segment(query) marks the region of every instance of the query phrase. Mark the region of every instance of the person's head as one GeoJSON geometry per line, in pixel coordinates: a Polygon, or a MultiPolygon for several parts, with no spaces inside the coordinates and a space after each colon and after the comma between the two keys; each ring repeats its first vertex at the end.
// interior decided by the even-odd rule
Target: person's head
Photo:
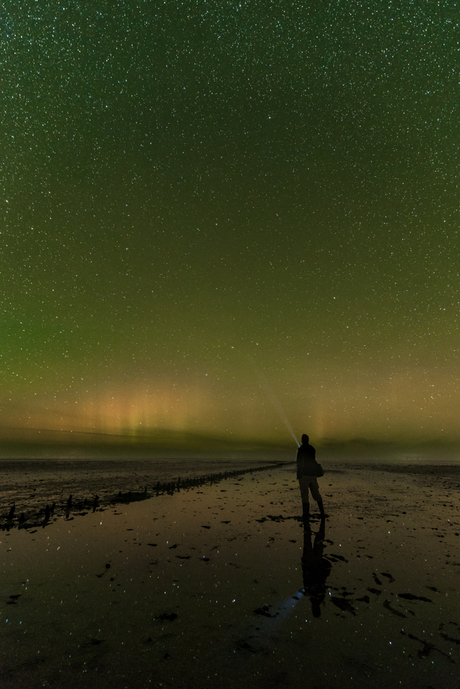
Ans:
{"type": "Polygon", "coordinates": [[[309,442],[309,436],[305,434],[303,434],[301,440],[302,438],[302,444],[308,444],[309,442]]]}

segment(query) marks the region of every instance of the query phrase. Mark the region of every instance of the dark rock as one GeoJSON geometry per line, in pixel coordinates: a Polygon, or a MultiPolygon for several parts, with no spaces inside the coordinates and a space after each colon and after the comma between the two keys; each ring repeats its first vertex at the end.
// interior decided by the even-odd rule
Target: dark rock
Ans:
{"type": "Polygon", "coordinates": [[[173,621],[177,619],[178,615],[175,613],[165,613],[167,612],[160,614],[158,618],[161,621],[173,621]]]}

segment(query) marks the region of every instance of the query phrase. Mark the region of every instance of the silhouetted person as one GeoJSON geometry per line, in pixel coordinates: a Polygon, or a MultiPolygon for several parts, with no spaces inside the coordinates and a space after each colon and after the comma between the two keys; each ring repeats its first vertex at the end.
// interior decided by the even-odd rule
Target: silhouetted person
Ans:
{"type": "Polygon", "coordinates": [[[326,595],[326,580],[330,573],[332,566],[328,559],[323,557],[324,542],[325,536],[325,518],[322,517],[319,531],[315,536],[313,545],[311,539],[312,533],[309,521],[305,519],[304,526],[304,544],[303,555],[301,560],[303,577],[304,594],[309,596],[311,603],[313,616],[317,618],[320,617],[320,605],[323,601],[326,595]]]}
{"type": "Polygon", "coordinates": [[[297,478],[299,482],[303,506],[303,520],[309,520],[309,490],[313,498],[317,503],[322,518],[325,517],[324,509],[321,495],[320,495],[317,477],[322,475],[322,470],[320,466],[316,461],[316,452],[314,447],[309,444],[309,436],[303,433],[302,438],[302,444],[299,448],[297,454],[297,478]]]}

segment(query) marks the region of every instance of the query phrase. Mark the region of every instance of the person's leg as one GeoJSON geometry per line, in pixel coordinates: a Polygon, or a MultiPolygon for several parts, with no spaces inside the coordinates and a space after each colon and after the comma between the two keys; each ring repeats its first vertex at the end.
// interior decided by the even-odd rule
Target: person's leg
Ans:
{"type": "Polygon", "coordinates": [[[321,494],[320,493],[317,478],[310,480],[310,489],[313,497],[317,503],[321,516],[324,517],[325,513],[321,494]]]}
{"type": "Polygon", "coordinates": [[[309,498],[308,481],[307,477],[301,477],[299,480],[299,485],[301,493],[303,512],[302,516],[303,520],[309,520],[309,498]]]}
{"type": "Polygon", "coordinates": [[[308,501],[302,503],[303,512],[302,513],[302,517],[303,521],[308,522],[310,517],[309,510],[309,503],[308,501]]]}

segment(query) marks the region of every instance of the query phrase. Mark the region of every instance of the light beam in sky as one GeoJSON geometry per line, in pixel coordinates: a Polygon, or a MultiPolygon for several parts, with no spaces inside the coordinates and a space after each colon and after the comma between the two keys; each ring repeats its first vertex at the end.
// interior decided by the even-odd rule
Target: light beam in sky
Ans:
{"type": "Polygon", "coordinates": [[[249,360],[253,370],[259,379],[260,385],[271,403],[286,427],[289,433],[296,443],[298,447],[301,447],[283,408],[277,397],[275,396],[267,378],[257,366],[252,358],[250,356],[249,360]]]}

